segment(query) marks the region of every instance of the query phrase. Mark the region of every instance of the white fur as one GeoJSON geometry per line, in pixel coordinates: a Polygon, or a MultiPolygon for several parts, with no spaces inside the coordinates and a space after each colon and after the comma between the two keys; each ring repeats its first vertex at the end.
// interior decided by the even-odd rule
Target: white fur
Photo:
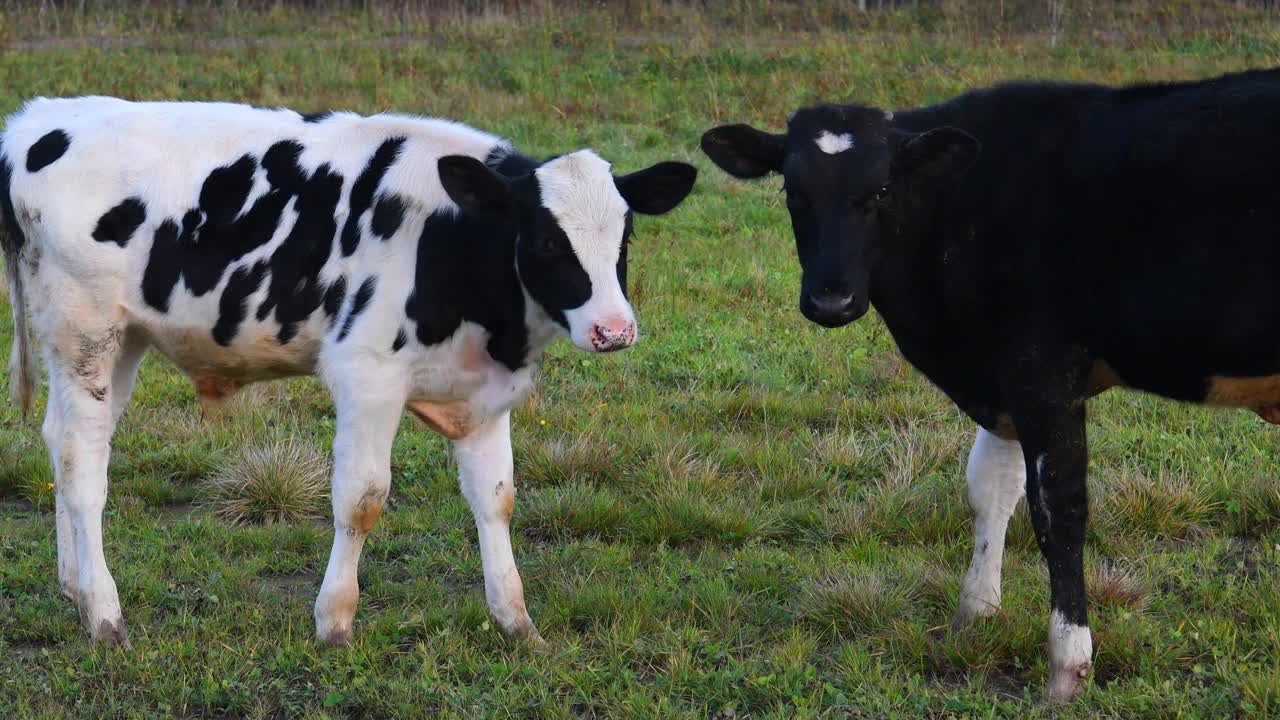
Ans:
{"type": "MultiPolygon", "coordinates": [[[[111,434],[132,389],[139,361],[152,345],[193,376],[246,382],[316,372],[332,393],[337,414],[333,476],[334,544],[315,610],[319,638],[338,643],[349,638],[358,595],[357,569],[364,538],[390,487],[390,448],[406,402],[447,405],[464,421],[456,449],[464,490],[476,513],[490,607],[505,630],[528,623],[505,522],[496,523],[487,495],[499,482],[510,488],[512,466],[508,413],[532,388],[533,363],[560,329],[535,302],[528,301],[529,365],[513,373],[486,353],[487,330],[468,322],[441,343],[426,348],[413,340],[396,354],[390,348],[401,327],[412,337],[415,326],[404,317],[405,300],[414,287],[417,244],[425,219],[435,212],[456,210],[436,175],[439,156],[461,154],[483,159],[506,141],[454,122],[389,114],[366,117],[340,112],[319,123],[306,123],[295,112],[216,103],[134,103],[103,97],[33,100],[10,118],[1,140],[13,173],[11,191],[17,220],[27,239],[18,268],[33,299],[31,322],[50,371],[50,397],[43,432],[55,467],[59,577],[65,593],[76,601],[94,639],[123,640],[124,627],[117,591],[105,562],[101,528],[111,434]],[[271,241],[230,264],[215,289],[196,298],[180,279],[164,313],[145,303],[140,290],[158,225],[197,206],[202,183],[212,170],[248,154],[259,157],[275,142],[294,139],[305,148],[298,162],[308,174],[324,163],[344,178],[336,221],[340,233],[353,183],[381,143],[398,135],[407,139],[378,191],[400,194],[406,205],[402,226],[387,240],[368,240],[369,212],[358,219],[363,239],[352,256],[343,258],[336,245],[319,274],[325,284],[344,275],[349,297],[366,277],[377,275],[375,293],[344,341],[335,338],[351,303],[346,299],[333,327],[320,309],[300,324],[297,335],[283,348],[274,339],[280,327],[272,314],[260,322],[254,312],[268,293],[269,277],[249,299],[246,316],[228,347],[211,339],[223,290],[234,271],[270,257],[287,236],[297,216],[291,200],[271,241]],[[100,216],[129,196],[145,202],[147,219],[124,248],[90,238],[100,216]],[[54,128],[71,136],[63,157],[35,173],[25,171],[26,149],[54,128]],[[102,346],[86,359],[85,342],[102,346]]],[[[562,157],[538,170],[547,206],[565,229],[593,281],[593,297],[571,317],[576,344],[591,349],[582,336],[593,319],[634,316],[617,283],[615,268],[626,208],[605,161],[584,150],[562,157]]],[[[270,188],[260,167],[242,213],[270,188]]]]}
{"type": "Polygon", "coordinates": [[[818,147],[825,153],[833,155],[841,153],[854,148],[854,138],[850,133],[834,134],[824,129],[815,140],[818,147]]]}
{"type": "Polygon", "coordinates": [[[1070,623],[1055,609],[1051,614],[1048,643],[1050,666],[1050,676],[1046,687],[1047,699],[1052,702],[1066,702],[1079,693],[1092,667],[1092,655],[1093,649],[1090,628],[1070,623]]]}
{"type": "Polygon", "coordinates": [[[980,427],[968,459],[967,471],[968,497],[974,517],[974,549],[972,559],[962,587],[959,603],[953,623],[962,627],[977,618],[991,616],[1000,608],[1002,560],[1008,522],[1025,490],[1026,464],[1019,441],[1004,440],[980,427]]]}
{"type": "MultiPolygon", "coordinates": [[[[1035,458],[1035,468],[1038,492],[1038,497],[1040,509],[1040,513],[1044,521],[1046,531],[1051,527],[1052,521],[1052,512],[1050,508],[1049,498],[1044,480],[1044,466],[1047,459],[1047,452],[1042,452],[1035,458]]],[[[1044,542],[1045,538],[1042,535],[1041,542],[1044,542]]]]}
{"type": "Polygon", "coordinates": [[[591,280],[592,296],[584,305],[566,312],[571,339],[578,347],[591,351],[590,328],[594,324],[616,319],[634,323],[633,309],[623,293],[616,273],[628,206],[614,184],[609,164],[589,150],[582,150],[552,160],[534,171],[540,186],[543,205],[555,218],[568,237],[579,262],[591,280]]]}
{"type": "Polygon", "coordinates": [[[454,442],[454,453],[458,464],[461,489],[471,508],[478,532],[487,603],[491,613],[504,633],[509,636],[538,637],[525,605],[521,580],[512,551],[507,510],[514,501],[513,458],[509,427],[509,413],[504,412],[488,421],[469,436],[454,442]]]}

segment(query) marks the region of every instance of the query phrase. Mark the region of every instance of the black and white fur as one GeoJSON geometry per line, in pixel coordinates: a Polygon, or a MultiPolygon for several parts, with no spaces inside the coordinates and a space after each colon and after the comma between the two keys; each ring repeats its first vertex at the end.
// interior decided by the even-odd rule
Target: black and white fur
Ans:
{"type": "Polygon", "coordinates": [[[101,532],[111,435],[128,400],[142,355],[154,346],[193,377],[201,400],[219,399],[247,382],[315,373],[331,391],[337,415],[333,486],[335,541],[314,612],[320,642],[348,643],[358,599],[357,562],[389,490],[391,444],[406,406],[453,442],[461,483],[478,525],[488,605],[508,636],[536,638],[511,549],[508,524],[514,500],[508,411],[530,391],[535,364],[548,343],[563,332],[585,351],[615,351],[635,342],[635,321],[625,290],[626,250],[632,212],[660,214],[677,206],[691,189],[697,172],[685,163],[665,163],[619,178],[589,149],[539,163],[520,155],[504,140],[453,122],[390,114],[363,117],[348,112],[305,117],[289,110],[208,103],[136,103],[105,97],[33,100],[11,117],[0,139],[0,207],[5,217],[4,245],[16,328],[10,390],[25,406],[35,380],[27,320],[48,368],[50,392],[43,432],[55,469],[59,579],[93,639],[112,642],[128,641],[115,584],[105,561],[101,532]]]}

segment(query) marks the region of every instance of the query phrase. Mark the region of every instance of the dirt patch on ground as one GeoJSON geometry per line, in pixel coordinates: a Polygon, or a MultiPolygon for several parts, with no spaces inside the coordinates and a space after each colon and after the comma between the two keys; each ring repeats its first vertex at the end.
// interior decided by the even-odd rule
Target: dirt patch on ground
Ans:
{"type": "Polygon", "coordinates": [[[19,524],[26,524],[37,520],[40,513],[29,501],[22,499],[14,500],[0,500],[0,522],[19,524]]]}
{"type": "Polygon", "coordinates": [[[24,641],[12,644],[9,648],[10,655],[15,657],[19,663],[37,658],[41,655],[44,650],[53,648],[52,644],[35,641],[24,641]]]}
{"type": "Polygon", "coordinates": [[[316,575],[300,573],[289,573],[263,576],[258,582],[259,588],[263,594],[288,600],[299,598],[308,598],[318,592],[321,579],[316,575]]]}
{"type": "Polygon", "coordinates": [[[155,511],[161,520],[169,523],[189,520],[200,509],[195,503],[189,502],[172,503],[155,507],[155,511]]]}

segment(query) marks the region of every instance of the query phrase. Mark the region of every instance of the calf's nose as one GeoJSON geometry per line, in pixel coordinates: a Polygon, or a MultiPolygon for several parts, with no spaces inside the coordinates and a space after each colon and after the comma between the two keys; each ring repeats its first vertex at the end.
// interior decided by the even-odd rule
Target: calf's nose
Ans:
{"type": "Polygon", "coordinates": [[[843,295],[838,293],[828,292],[817,292],[809,294],[808,298],[810,305],[820,313],[833,315],[844,313],[853,305],[855,298],[854,294],[843,295]]]}
{"type": "Polygon", "coordinates": [[[636,332],[636,327],[633,321],[622,319],[613,319],[595,323],[589,329],[589,338],[594,349],[601,352],[608,352],[622,349],[628,347],[634,343],[636,332]]]}

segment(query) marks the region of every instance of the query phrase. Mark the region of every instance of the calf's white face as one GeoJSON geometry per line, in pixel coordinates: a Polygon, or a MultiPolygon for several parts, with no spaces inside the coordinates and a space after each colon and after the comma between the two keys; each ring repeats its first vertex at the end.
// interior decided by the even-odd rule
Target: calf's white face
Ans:
{"type": "Polygon", "coordinates": [[[509,218],[517,226],[516,265],[520,280],[531,299],[570,336],[576,347],[592,352],[608,352],[632,346],[638,334],[634,314],[626,293],[627,251],[633,213],[662,214],[678,206],[691,190],[697,170],[685,163],[665,162],[625,176],[613,177],[609,164],[589,150],[581,150],[546,161],[523,176],[508,178],[476,159],[462,156],[445,157],[439,161],[440,178],[448,194],[466,212],[509,218]]]}
{"type": "Polygon", "coordinates": [[[589,151],[580,151],[553,160],[539,167],[534,173],[539,187],[541,204],[550,214],[586,278],[590,289],[587,301],[580,306],[564,309],[563,314],[571,340],[582,350],[605,352],[622,349],[633,344],[637,334],[634,314],[625,292],[625,273],[623,249],[629,238],[629,207],[614,184],[609,164],[589,151]]]}

